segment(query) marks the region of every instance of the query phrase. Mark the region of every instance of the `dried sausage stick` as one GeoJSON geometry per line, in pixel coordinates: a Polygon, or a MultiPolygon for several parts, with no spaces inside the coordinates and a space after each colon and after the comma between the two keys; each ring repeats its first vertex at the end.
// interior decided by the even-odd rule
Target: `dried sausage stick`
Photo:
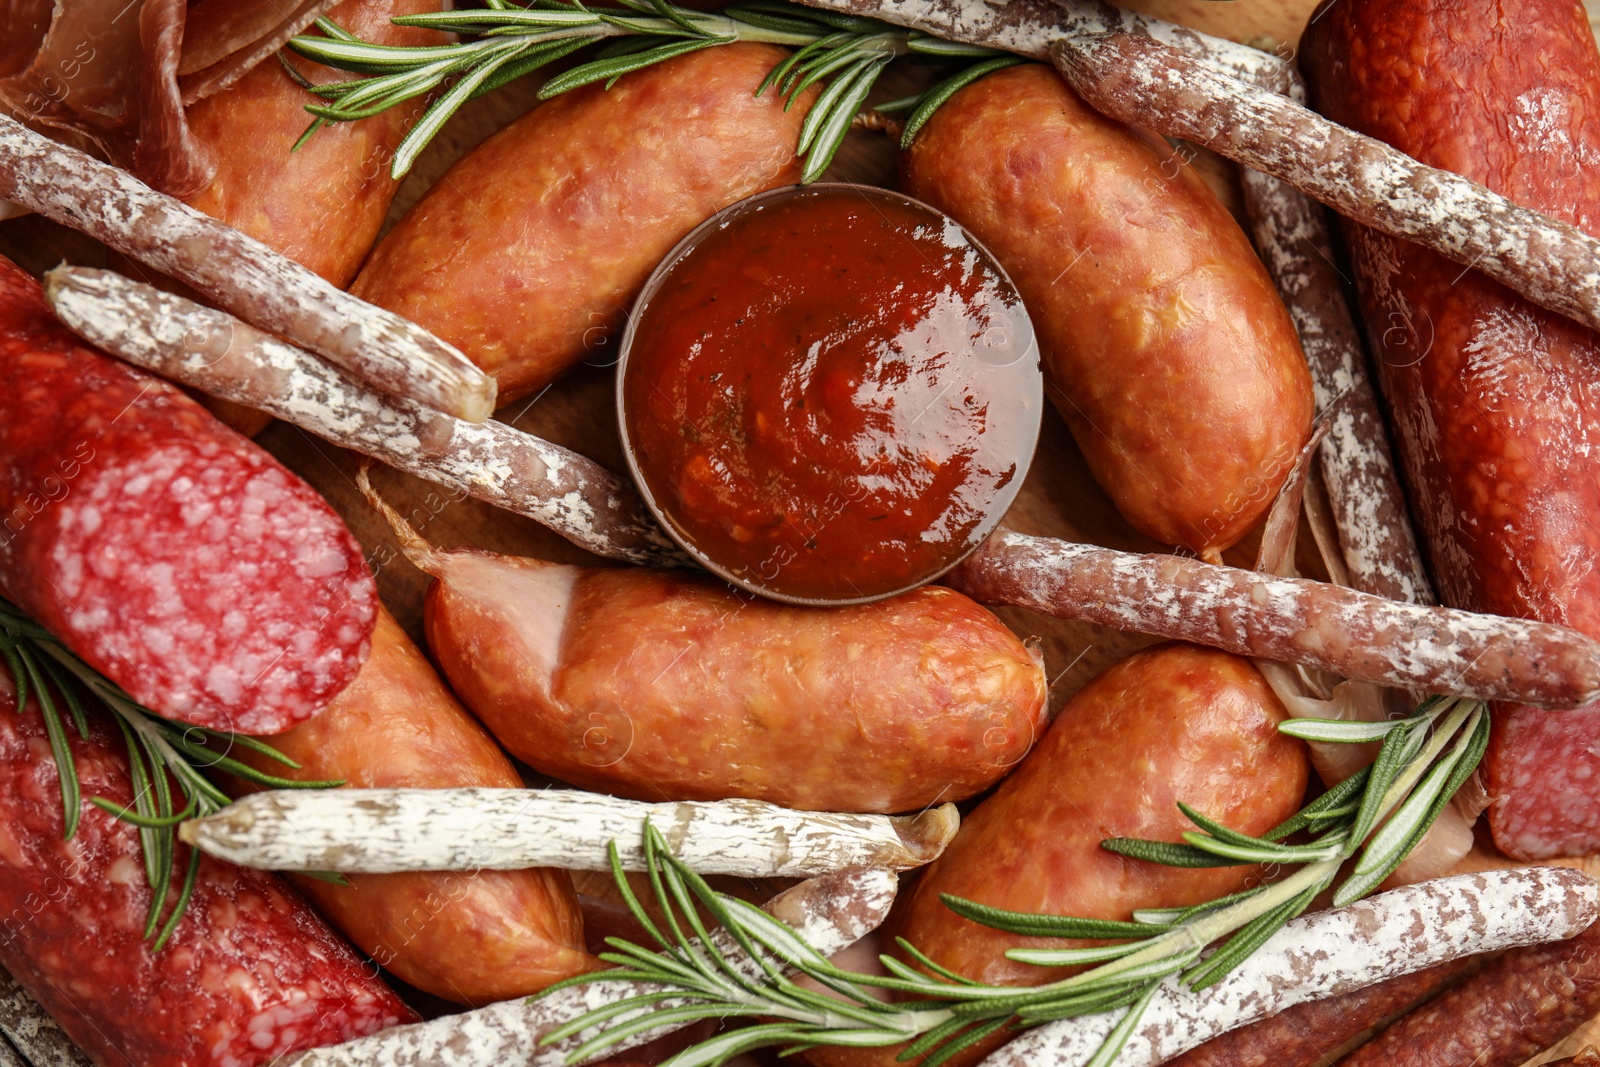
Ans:
{"type": "Polygon", "coordinates": [[[1226,70],[1149,38],[1117,33],[1107,37],[1066,37],[1051,46],[1052,58],[1071,86],[1089,103],[1107,115],[1201,145],[1251,168],[1270,173],[1355,221],[1388,234],[1419,243],[1450,259],[1489,275],[1534,302],[1600,330],[1600,241],[1574,226],[1523,207],[1460,175],[1427,166],[1382,142],[1342,127],[1272,91],[1249,85],[1226,70]]]}
{"type": "Polygon", "coordinates": [[[1567,940],[1514,950],[1463,984],[1402,1019],[1340,1062],[1343,1067],[1514,1067],[1556,1043],[1600,1009],[1600,923],[1567,940]]]}
{"type": "Polygon", "coordinates": [[[1316,667],[1344,678],[1397,687],[1562,708],[1582,706],[1600,696],[1600,643],[1568,628],[1517,619],[1402,603],[1311,580],[1276,578],[1174,555],[1129,553],[999,530],[944,581],[979,602],[1024,607],[1061,618],[1084,619],[1121,630],[1190,641],[1257,658],[1316,667]]]}
{"type": "Polygon", "coordinates": [[[455,349],[416,325],[346,293],[258,241],[151,188],[121,170],[45,138],[5,116],[0,116],[0,199],[10,199],[189,284],[203,295],[260,327],[287,336],[390,395],[408,397],[469,421],[482,421],[493,411],[496,383],[455,349]]]}
{"type": "Polygon", "coordinates": [[[1383,421],[1367,371],[1365,356],[1332,259],[1332,239],[1323,209],[1311,199],[1271,175],[1241,167],[1245,206],[1255,243],[1295,323],[1310,370],[1318,411],[1332,414],[1330,430],[1317,455],[1332,507],[1342,553],[1354,589],[1388,598],[1426,605],[1435,602],[1414,534],[1383,421]]]}
{"type": "MultiPolygon", "coordinates": [[[[25,1067],[90,1067],[90,1061],[37,1001],[32,998],[8,972],[0,970],[0,1053],[15,1049],[25,1067]]],[[[0,1065],[5,1063],[4,1055],[0,1055],[0,1065]]]]}
{"type": "MultiPolygon", "coordinates": [[[[1160,1063],[1224,1031],[1247,1024],[1306,1001],[1337,995],[1460,956],[1571,937],[1593,923],[1600,900],[1600,887],[1585,874],[1570,869],[1544,867],[1454,876],[1395,889],[1340,909],[1302,916],[1274,935],[1223,980],[1199,992],[1182,987],[1175,976],[1166,981],[1149,1004],[1117,1061],[1119,1067],[1140,1067],[1160,1063]]],[[[984,1060],[983,1067],[1072,1067],[1087,1062],[1123,1014],[1119,1012],[1063,1020],[1028,1031],[984,1060]]]]}
{"type": "Polygon", "coordinates": [[[109,271],[62,267],[48,273],[46,295],[61,321],[92,343],[156,374],[274,415],[334,443],[378,459],[401,470],[528,517],[599,556],[631,562],[670,565],[681,562],[679,551],[652,521],[631,485],[586,457],[492,419],[477,423],[453,418],[414,401],[381,396],[303,350],[272,337],[228,315],[109,271]]]}
{"type": "MultiPolygon", "coordinates": [[[[340,1045],[315,1050],[290,1062],[296,1067],[478,1067],[499,1067],[510,1062],[529,1067],[562,1067],[567,1054],[596,1034],[590,1029],[548,1046],[539,1045],[540,1036],[588,1011],[660,988],[646,983],[600,982],[565,988],[538,999],[506,1001],[465,1013],[394,1029],[340,1045]]],[[[788,924],[817,951],[827,956],[859,940],[882,923],[895,896],[897,876],[889,870],[874,868],[845,871],[808,880],[771,899],[763,908],[788,924]]],[[[757,962],[744,955],[725,931],[717,930],[710,939],[747,978],[763,974],[757,962]]],[[[612,1055],[652,1040],[677,1028],[669,1025],[638,1034],[604,1054],[612,1055]]],[[[608,1025],[618,1025],[646,1013],[668,1010],[686,1001],[666,1001],[611,1018],[608,1025]]]]}
{"type": "Polygon", "coordinates": [[[1292,67],[1286,60],[1270,53],[1097,0],[1009,0],[1001,5],[983,0],[801,0],[809,6],[870,17],[924,31],[946,39],[991,47],[1046,61],[1051,43],[1068,34],[1092,36],[1119,33],[1144,35],[1224,66],[1254,83],[1276,91],[1292,67]]]}
{"type": "Polygon", "coordinates": [[[1467,956],[1389,979],[1343,995],[1306,1002],[1255,1023],[1223,1033],[1168,1062],[1168,1067],[1316,1067],[1338,1057],[1339,1051],[1374,1028],[1382,1026],[1484,965],[1482,957],[1467,956]]]}
{"type": "Polygon", "coordinates": [[[643,828],[646,820],[668,835],[677,858],[699,872],[756,877],[809,877],[857,866],[912,868],[935,860],[954,835],[960,820],[953,803],[907,817],[795,811],[762,801],[742,799],[655,804],[575,790],[456,788],[295,790],[248,796],[212,816],[182,824],[182,839],[209,854],[243,866],[273,870],[335,870],[345,873],[505,870],[547,866],[575,870],[610,870],[605,842],[617,840],[624,869],[644,871],[643,828]]]}

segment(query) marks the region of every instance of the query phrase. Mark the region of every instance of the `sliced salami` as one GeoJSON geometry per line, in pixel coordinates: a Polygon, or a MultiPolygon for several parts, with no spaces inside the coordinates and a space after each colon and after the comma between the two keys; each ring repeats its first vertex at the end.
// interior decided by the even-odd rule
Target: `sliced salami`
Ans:
{"type": "Polygon", "coordinates": [[[53,318],[35,280],[0,259],[0,594],[14,602],[99,671],[160,714],[198,725],[247,733],[278,733],[317,712],[353,678],[367,653],[377,608],[376,588],[357,542],[323,499],[265,451],[226,427],[178,389],[88,348],[53,318]]]}

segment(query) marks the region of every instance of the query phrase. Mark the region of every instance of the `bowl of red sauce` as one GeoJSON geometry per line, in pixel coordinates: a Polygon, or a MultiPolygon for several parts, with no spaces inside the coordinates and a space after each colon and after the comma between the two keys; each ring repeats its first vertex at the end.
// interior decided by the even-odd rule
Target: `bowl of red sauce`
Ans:
{"type": "Polygon", "coordinates": [[[618,421],[631,470],[647,503],[682,547],[712,572],[763,596],[800,604],[860,603],[895,595],[935,579],[962,560],[994,529],[1020,489],[1039,434],[1044,388],[1034,332],[1015,288],[990,254],[955,222],[930,206],[890,190],[849,184],[816,184],[762,193],[731,206],[694,230],[660,264],[637,300],[622,340],[617,379],[618,421]]]}

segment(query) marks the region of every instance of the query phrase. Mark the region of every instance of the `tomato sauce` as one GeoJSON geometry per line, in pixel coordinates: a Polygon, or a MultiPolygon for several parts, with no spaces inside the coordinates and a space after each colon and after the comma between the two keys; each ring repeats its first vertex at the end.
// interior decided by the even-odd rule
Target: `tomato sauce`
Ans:
{"type": "Polygon", "coordinates": [[[715,571],[783,600],[863,600],[894,594],[944,573],[989,533],[1020,487],[1039,429],[1043,385],[1032,330],[1016,290],[991,258],[951,220],[929,207],[889,191],[851,186],[812,186],[753,197],[685,240],[636,309],[625,351],[620,394],[624,435],[642,488],[677,537],[715,571]]]}

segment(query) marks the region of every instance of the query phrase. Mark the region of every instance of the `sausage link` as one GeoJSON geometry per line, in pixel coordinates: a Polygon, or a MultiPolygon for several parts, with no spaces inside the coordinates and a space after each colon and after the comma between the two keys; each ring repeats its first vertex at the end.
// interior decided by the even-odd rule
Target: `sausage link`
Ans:
{"type": "Polygon", "coordinates": [[[1600,922],[1568,940],[1513,950],[1479,974],[1386,1029],[1382,1034],[1341,1061],[1341,1067],[1516,1067],[1558,1041],[1600,1010],[1600,926],[1600,922]]]}
{"type": "Polygon", "coordinates": [[[310,717],[349,683],[365,657],[378,603],[375,585],[356,541],[324,500],[269,454],[222,425],[176,388],[88,348],[53,318],[37,282],[0,259],[0,566],[0,592],[150,709],[189,723],[249,733],[275,732],[310,717]]]}
{"type": "Polygon", "coordinates": [[[1313,389],[1292,323],[1260,260],[1225,207],[1173,149],[1094,112],[1045,67],[1029,65],[995,72],[955,94],[930,120],[903,160],[907,191],[951,214],[991,250],[1015,283],[1034,323],[1051,385],[1049,395],[1066,420],[1097,479],[1132,525],[1158,540],[1211,556],[1236,542],[1262,518],[1310,434],[1313,389]]]}
{"type": "MultiPolygon", "coordinates": [[[[584,951],[579,909],[569,874],[546,867],[513,871],[478,869],[447,873],[347,874],[348,887],[302,876],[292,879],[320,910],[365,953],[405,982],[445,999],[471,1004],[531,995],[556,981],[600,966],[584,951]]],[[[268,774],[308,781],[338,779],[355,788],[477,786],[518,788],[522,781],[508,759],[457,702],[419,650],[385,610],[375,626],[372,653],[353,683],[316,718],[268,742],[301,766],[293,771],[254,751],[240,750],[239,759],[268,774]]]]}
{"type": "Polygon", "coordinates": [[[501,403],[538,391],[573,364],[605,344],[656,263],[690,230],[720,209],[746,196],[798,180],[797,135],[808,97],[786,112],[783,99],[770,89],[758,97],[753,92],[785,53],[771,46],[743,43],[698,51],[625,76],[611,88],[595,83],[538,107],[460,159],[379,245],[353,286],[354,294],[422,324],[458,346],[499,382],[501,403]]]}
{"type": "MultiPolygon", "coordinates": [[[[1404,470],[1441,599],[1454,606],[1554,622],[1600,636],[1600,450],[1600,339],[1592,332],[1422,248],[1351,224],[1347,228],[1368,330],[1404,470]]],[[[1600,233],[1600,171],[1586,164],[1600,155],[1600,53],[1577,0],[1518,0],[1508,5],[1482,0],[1355,0],[1327,5],[1308,33],[1301,52],[1318,104],[1331,117],[1435,165],[1475,178],[1520,203],[1600,233]]],[[[1588,853],[1600,848],[1600,797],[1591,784],[1600,772],[1600,706],[1556,715],[1509,707],[1495,711],[1495,732],[1485,763],[1489,792],[1501,799],[1488,810],[1496,844],[1519,859],[1588,853]]]]}
{"type": "MultiPolygon", "coordinates": [[[[152,893],[145,881],[139,829],[85,802],[75,838],[64,841],[59,779],[42,716],[32,703],[19,714],[9,682],[0,687],[0,915],[0,962],[100,1067],[242,1067],[270,1063],[289,1053],[370,1034],[416,1017],[292,890],[274,876],[202,858],[189,906],[160,953],[143,933],[152,893]]],[[[105,797],[116,805],[132,805],[133,788],[125,752],[111,727],[96,715],[85,738],[69,727],[69,741],[84,797],[105,797]]],[[[177,864],[187,864],[186,850],[179,849],[177,864]]]]}

